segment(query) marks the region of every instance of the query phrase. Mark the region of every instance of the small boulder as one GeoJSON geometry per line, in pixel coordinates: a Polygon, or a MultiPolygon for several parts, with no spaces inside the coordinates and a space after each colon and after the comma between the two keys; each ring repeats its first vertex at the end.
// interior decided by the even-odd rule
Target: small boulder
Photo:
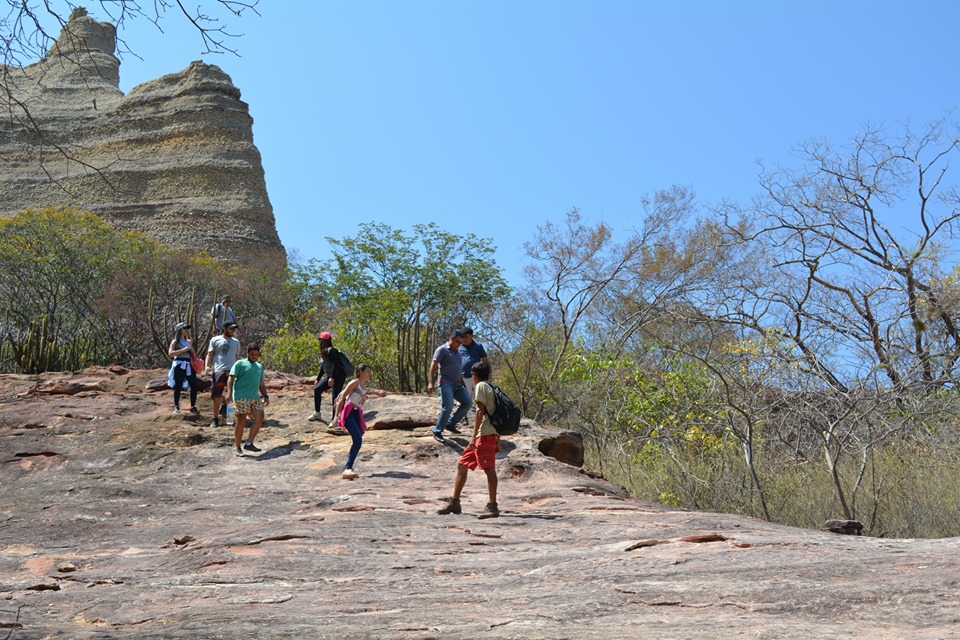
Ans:
{"type": "Polygon", "coordinates": [[[860,535],[864,525],[858,521],[852,520],[828,520],[822,530],[845,535],[860,535]]]}
{"type": "Polygon", "coordinates": [[[545,438],[538,443],[538,450],[545,455],[567,464],[578,467],[582,467],[584,463],[584,448],[582,436],[574,432],[566,431],[554,436],[545,438]]]}

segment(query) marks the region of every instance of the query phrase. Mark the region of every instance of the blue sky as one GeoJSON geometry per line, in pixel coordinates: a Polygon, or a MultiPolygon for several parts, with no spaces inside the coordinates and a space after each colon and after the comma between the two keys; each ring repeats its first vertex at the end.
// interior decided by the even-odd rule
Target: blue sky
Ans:
{"type": "Polygon", "coordinates": [[[435,221],[445,230],[489,237],[497,249],[497,261],[512,284],[519,284],[523,242],[531,239],[536,226],[577,206],[588,221],[604,220],[623,233],[640,223],[642,195],[679,183],[693,188],[701,205],[728,199],[746,203],[757,191],[758,162],[792,164],[791,146],[819,136],[841,145],[866,124],[894,127],[906,120],[918,127],[960,105],[960,3],[949,1],[700,1],[552,0],[472,1],[262,0],[259,12],[231,22],[239,55],[200,55],[203,45],[186,21],[171,12],[161,24],[165,34],[143,20],[120,34],[143,60],[125,56],[120,69],[122,90],[204,59],[229,73],[254,117],[254,140],[261,153],[281,241],[303,258],[329,258],[326,236],[347,237],[363,222],[378,221],[408,231],[414,223],[435,221]]]}

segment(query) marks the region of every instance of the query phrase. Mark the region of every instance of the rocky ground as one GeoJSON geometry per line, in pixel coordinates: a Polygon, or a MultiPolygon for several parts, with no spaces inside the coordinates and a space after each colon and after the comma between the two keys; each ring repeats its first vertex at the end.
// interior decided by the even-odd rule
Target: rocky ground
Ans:
{"type": "Polygon", "coordinates": [[[485,483],[478,473],[469,478],[461,516],[435,515],[450,488],[463,436],[438,445],[429,435],[439,401],[428,396],[382,395],[368,401],[369,424],[355,482],[339,478],[350,438],[326,433],[324,425],[305,421],[311,402],[310,382],[272,374],[269,418],[259,440],[263,453],[234,457],[230,427],[209,428],[210,399],[201,399],[202,419],[169,413],[170,390],[146,391],[165,372],[116,369],[41,376],[3,376],[0,388],[0,639],[49,638],[586,638],[960,638],[960,540],[886,540],[798,529],[728,515],[670,509],[630,498],[623,490],[576,467],[576,437],[531,424],[505,443],[498,462],[503,517],[480,521],[475,516],[486,504],[485,483]]]}

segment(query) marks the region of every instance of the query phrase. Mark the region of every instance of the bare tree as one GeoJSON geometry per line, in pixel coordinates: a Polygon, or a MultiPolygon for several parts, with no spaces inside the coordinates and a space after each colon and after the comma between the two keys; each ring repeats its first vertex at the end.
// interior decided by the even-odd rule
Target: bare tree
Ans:
{"type": "Polygon", "coordinates": [[[587,352],[604,353],[612,358],[637,357],[642,349],[657,342],[648,338],[658,325],[666,329],[675,322],[670,309],[684,307],[705,296],[706,289],[714,286],[727,259],[719,255],[715,238],[723,232],[722,226],[695,219],[694,194],[684,187],[673,187],[644,197],[641,226],[630,231],[622,242],[615,239],[612,228],[604,222],[586,223],[577,209],[572,209],[561,223],[544,223],[524,248],[531,261],[524,270],[527,284],[509,304],[499,308],[497,317],[486,322],[485,338],[502,351],[503,365],[510,373],[528,415],[551,420],[563,416],[573,422],[583,422],[561,376],[587,352]]]}
{"type": "Polygon", "coordinates": [[[742,211],[736,229],[728,227],[730,242],[756,246],[765,263],[761,275],[731,282],[730,297],[739,302],[713,311],[712,320],[733,325],[747,337],[777,334],[777,345],[769,354],[780,360],[784,377],[763,386],[789,404],[794,428],[810,434],[819,447],[844,518],[859,517],[855,500],[875,448],[920,421],[915,398],[957,384],[960,337],[956,324],[960,296],[951,252],[960,215],[960,194],[948,180],[949,161],[960,149],[960,129],[937,121],[918,136],[905,129],[892,141],[878,128],[867,129],[842,151],[820,140],[799,147],[804,166],[800,170],[778,169],[761,176],[765,193],[749,211],[742,211]]]}
{"type": "Polygon", "coordinates": [[[805,145],[799,149],[808,166],[799,171],[777,170],[763,175],[765,194],[751,214],[757,221],[753,231],[737,236],[759,243],[770,257],[771,285],[753,292],[768,305],[766,318],[742,317],[751,325],[775,323],[784,326],[808,370],[831,388],[841,391],[873,371],[881,371],[898,390],[917,385],[937,389],[956,381],[960,339],[956,321],[956,286],[948,259],[960,214],[960,193],[946,181],[950,158],[958,153],[960,131],[938,121],[919,137],[905,130],[898,140],[888,142],[880,129],[869,129],[855,139],[845,154],[822,141],[805,145]]]}
{"type": "MultiPolygon", "coordinates": [[[[203,45],[202,54],[238,53],[230,41],[240,36],[229,29],[230,18],[237,18],[248,12],[257,13],[258,1],[212,0],[206,4],[214,6],[212,11],[199,4],[192,10],[179,0],[156,0],[145,4],[137,0],[96,0],[107,20],[119,30],[132,21],[145,20],[152,22],[162,34],[162,22],[170,12],[177,13],[195,27],[203,45]],[[221,17],[225,12],[229,17],[221,17]]],[[[0,21],[0,36],[4,65],[22,67],[43,57],[56,42],[60,33],[68,26],[69,18],[80,6],[69,0],[62,1],[4,0],[6,14],[0,21]]],[[[120,39],[120,54],[134,54],[133,49],[120,39]]]]}

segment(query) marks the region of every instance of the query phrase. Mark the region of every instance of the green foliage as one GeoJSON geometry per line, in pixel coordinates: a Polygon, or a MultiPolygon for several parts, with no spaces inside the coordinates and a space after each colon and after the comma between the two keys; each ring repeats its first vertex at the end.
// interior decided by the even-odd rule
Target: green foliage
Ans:
{"type": "Polygon", "coordinates": [[[262,349],[262,356],[264,364],[268,369],[281,371],[300,376],[309,376],[316,375],[319,369],[318,356],[319,351],[317,337],[311,332],[294,333],[286,329],[280,329],[277,333],[263,342],[262,349]]]}
{"type": "Polygon", "coordinates": [[[303,329],[294,323],[311,322],[310,330],[325,328],[334,333],[336,347],[348,353],[353,361],[371,364],[377,371],[378,383],[385,388],[404,391],[421,390],[426,386],[425,374],[433,351],[447,336],[450,330],[478,316],[496,299],[508,295],[509,290],[493,258],[493,249],[489,242],[470,234],[456,234],[442,231],[434,224],[414,225],[410,234],[384,224],[366,223],[356,233],[345,239],[326,238],[332,246],[334,258],[324,262],[311,261],[292,270],[290,285],[294,298],[288,329],[295,333],[303,329]]]}
{"type": "Polygon", "coordinates": [[[6,347],[0,351],[1,369],[38,371],[61,368],[72,369],[89,364],[119,362],[138,367],[164,361],[175,323],[185,320],[193,326],[197,353],[204,352],[210,321],[209,310],[228,284],[240,306],[245,340],[272,334],[278,310],[286,309],[289,290],[283,286],[283,265],[228,267],[202,253],[173,249],[147,239],[140,233],[118,231],[94,215],[69,209],[29,209],[0,221],[0,340],[6,347]]]}
{"type": "Polygon", "coordinates": [[[167,349],[173,335],[173,328],[180,320],[192,325],[193,345],[202,358],[212,329],[209,311],[229,280],[233,270],[203,253],[176,249],[147,239],[138,234],[128,234],[124,248],[133,254],[133,259],[127,260],[115,270],[97,301],[96,308],[102,318],[107,334],[128,364],[143,365],[168,361],[167,349]]]}
{"type": "Polygon", "coordinates": [[[15,367],[17,372],[34,374],[52,370],[80,370],[96,356],[95,339],[81,334],[75,335],[68,341],[59,341],[56,329],[52,329],[52,324],[48,316],[44,316],[40,321],[31,321],[26,331],[16,337],[8,334],[7,339],[15,367]]]}
{"type": "Polygon", "coordinates": [[[102,336],[102,316],[96,311],[96,303],[113,274],[134,260],[137,244],[135,236],[114,230],[96,216],[67,209],[25,210],[14,216],[0,219],[0,310],[4,319],[1,336],[11,347],[10,360],[3,363],[4,368],[37,372],[53,368],[82,366],[87,360],[110,359],[114,354],[102,336]]]}

